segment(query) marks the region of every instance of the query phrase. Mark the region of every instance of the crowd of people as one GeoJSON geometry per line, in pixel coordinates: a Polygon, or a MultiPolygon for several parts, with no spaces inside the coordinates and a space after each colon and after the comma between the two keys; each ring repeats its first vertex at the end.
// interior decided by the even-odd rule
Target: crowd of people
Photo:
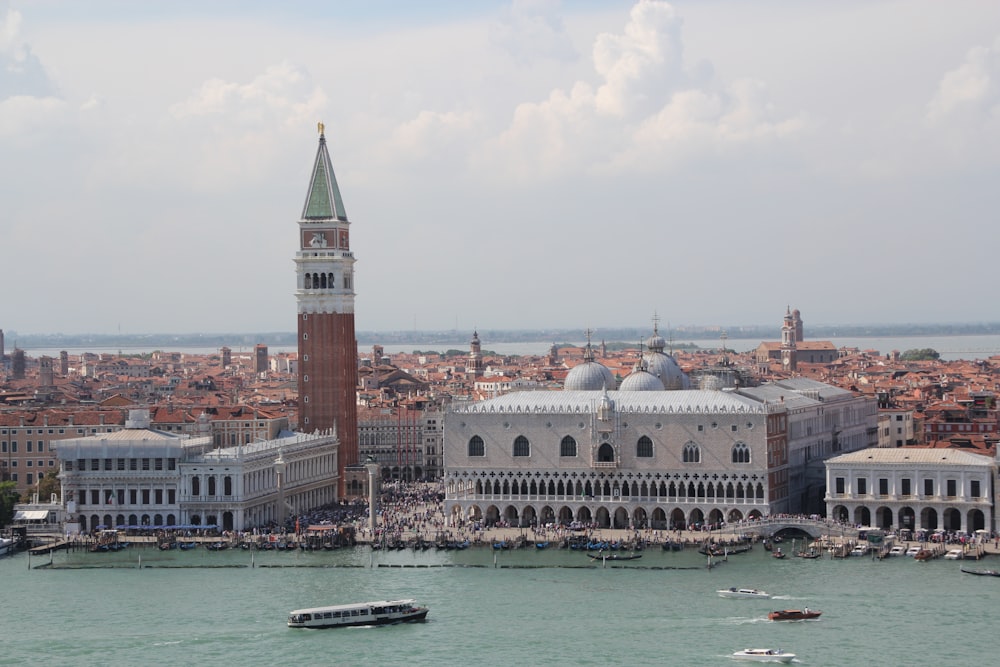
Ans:
{"type": "MultiPolygon", "coordinates": [[[[836,536],[838,529],[857,531],[863,527],[822,517],[818,515],[776,515],[760,519],[710,525],[706,523],[695,526],[673,526],[669,528],[642,528],[614,529],[576,522],[566,525],[552,524],[521,527],[508,525],[501,520],[489,525],[477,520],[450,521],[444,510],[444,483],[388,481],[382,483],[377,511],[376,530],[372,535],[367,500],[363,498],[322,507],[289,519],[285,530],[301,532],[311,525],[351,526],[358,541],[368,543],[468,541],[472,543],[485,543],[514,538],[536,542],[559,542],[580,536],[623,539],[650,544],[675,543],[698,544],[707,540],[724,541],[722,533],[732,533],[733,539],[746,539],[765,522],[806,520],[823,522],[829,526],[831,537],[836,536]]],[[[936,541],[951,544],[994,543],[994,549],[1000,549],[1000,539],[983,531],[973,534],[939,530],[909,535],[895,535],[897,540],[936,541]]]]}

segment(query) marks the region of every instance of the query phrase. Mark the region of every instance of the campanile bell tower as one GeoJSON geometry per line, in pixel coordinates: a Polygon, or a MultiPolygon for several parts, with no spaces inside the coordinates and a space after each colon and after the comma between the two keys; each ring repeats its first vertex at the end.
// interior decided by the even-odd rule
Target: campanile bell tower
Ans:
{"type": "Polygon", "coordinates": [[[299,227],[299,248],[295,258],[297,285],[299,430],[306,433],[335,429],[340,441],[338,458],[340,497],[344,495],[345,467],[358,462],[356,393],[357,375],[357,350],[354,315],[354,257],[349,244],[349,223],[327,148],[323,124],[319,123],[318,147],[299,227]]]}

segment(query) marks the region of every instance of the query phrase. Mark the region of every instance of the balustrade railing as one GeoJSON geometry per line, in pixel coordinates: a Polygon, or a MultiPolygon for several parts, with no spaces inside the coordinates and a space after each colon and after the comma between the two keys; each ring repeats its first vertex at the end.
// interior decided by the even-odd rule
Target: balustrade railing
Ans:
{"type": "Polygon", "coordinates": [[[590,496],[535,494],[500,494],[486,493],[478,494],[471,490],[464,490],[455,492],[454,498],[458,499],[475,500],[487,502],[517,501],[532,502],[553,502],[634,503],[673,504],[704,504],[767,505],[765,499],[728,497],[720,498],[673,496],[614,496],[596,495],[590,496]]]}

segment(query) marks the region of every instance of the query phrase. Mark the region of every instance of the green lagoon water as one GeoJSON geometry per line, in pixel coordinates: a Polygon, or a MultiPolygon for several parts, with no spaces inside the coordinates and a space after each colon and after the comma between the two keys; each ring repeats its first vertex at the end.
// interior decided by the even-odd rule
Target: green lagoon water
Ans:
{"type": "MultiPolygon", "coordinates": [[[[21,555],[0,558],[0,665],[302,665],[325,664],[398,665],[736,665],[729,654],[744,647],[779,647],[797,654],[801,665],[940,665],[995,664],[1000,579],[962,574],[956,561],[916,562],[911,559],[775,560],[759,549],[708,569],[704,558],[691,551],[676,553],[646,550],[643,559],[604,568],[575,551],[526,549],[495,553],[489,550],[372,553],[363,547],[333,552],[257,553],[239,552],[159,552],[151,548],[133,548],[117,554],[57,553],[52,558],[21,555]],[[431,609],[427,623],[313,631],[286,628],[286,613],[294,608],[410,596],[431,609]],[[766,620],[770,609],[805,607],[823,610],[819,621],[778,623],[766,620]],[[733,600],[717,597],[715,590],[732,586],[763,588],[777,597],[772,600],[733,600]]],[[[968,567],[997,567],[988,560],[968,567]]]]}

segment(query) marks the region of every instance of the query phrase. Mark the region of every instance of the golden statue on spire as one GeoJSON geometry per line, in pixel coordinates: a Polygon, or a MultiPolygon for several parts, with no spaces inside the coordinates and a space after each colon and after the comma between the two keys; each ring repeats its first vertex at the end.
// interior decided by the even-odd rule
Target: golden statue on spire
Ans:
{"type": "Polygon", "coordinates": [[[317,125],[318,132],[321,136],[324,135],[325,126],[323,122],[318,122],[317,125]]]}

